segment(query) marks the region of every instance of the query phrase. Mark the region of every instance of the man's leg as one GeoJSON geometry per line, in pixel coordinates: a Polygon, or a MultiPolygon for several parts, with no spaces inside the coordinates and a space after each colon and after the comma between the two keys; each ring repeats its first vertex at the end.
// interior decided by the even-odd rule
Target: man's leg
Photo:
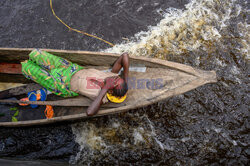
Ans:
{"type": "Polygon", "coordinates": [[[49,72],[45,70],[35,63],[29,60],[28,60],[21,63],[22,65],[22,71],[25,77],[34,81],[44,87],[50,91],[54,92],[57,88],[57,81],[49,72]]]}
{"type": "MultiPolygon", "coordinates": [[[[37,50],[33,50],[29,55],[30,59],[30,61],[40,67],[40,71],[41,71],[40,75],[42,75],[45,77],[41,79],[44,79],[49,80],[49,89],[47,85],[48,90],[52,91],[54,93],[63,97],[68,97],[77,96],[78,94],[71,91],[70,88],[70,80],[72,75],[76,72],[82,69],[82,67],[67,60],[63,58],[55,56],[51,54],[44,51],[37,50]]],[[[38,82],[40,84],[45,87],[42,83],[38,82]]]]}
{"type": "Polygon", "coordinates": [[[44,51],[38,50],[40,49],[34,49],[29,55],[30,60],[34,62],[43,68],[50,71],[51,70],[57,68],[68,68],[72,63],[69,61],[63,58],[56,56],[44,51]]]}

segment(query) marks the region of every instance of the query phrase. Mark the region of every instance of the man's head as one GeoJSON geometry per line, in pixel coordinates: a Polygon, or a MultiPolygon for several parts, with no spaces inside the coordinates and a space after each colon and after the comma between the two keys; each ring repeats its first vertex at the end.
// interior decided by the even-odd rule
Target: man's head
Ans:
{"type": "Polygon", "coordinates": [[[111,91],[111,93],[113,96],[120,97],[124,96],[127,92],[128,90],[128,86],[124,79],[123,80],[120,76],[116,81],[116,85],[111,91]]]}

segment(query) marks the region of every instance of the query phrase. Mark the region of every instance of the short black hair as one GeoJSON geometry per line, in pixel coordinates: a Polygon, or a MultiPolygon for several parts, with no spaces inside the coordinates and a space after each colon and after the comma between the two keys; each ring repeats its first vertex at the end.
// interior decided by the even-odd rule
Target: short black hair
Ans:
{"type": "Polygon", "coordinates": [[[113,91],[113,95],[117,97],[121,97],[125,95],[126,94],[128,90],[128,86],[126,82],[124,81],[120,86],[120,88],[114,88],[113,91]]]}

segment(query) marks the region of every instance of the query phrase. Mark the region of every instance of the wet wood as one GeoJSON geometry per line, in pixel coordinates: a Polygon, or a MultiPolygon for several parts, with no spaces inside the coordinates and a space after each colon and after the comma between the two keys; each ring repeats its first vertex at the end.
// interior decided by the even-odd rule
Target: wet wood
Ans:
{"type": "Polygon", "coordinates": [[[13,97],[15,97],[21,95],[26,94],[31,91],[38,90],[42,88],[41,86],[35,83],[29,83],[31,84],[24,85],[17,87],[9,89],[2,91],[0,91],[0,99],[8,98],[13,97]]]}
{"type": "MultiPolygon", "coordinates": [[[[0,100],[0,103],[11,104],[21,104],[19,103],[26,104],[44,105],[58,106],[71,107],[73,106],[76,107],[76,106],[81,107],[85,107],[90,106],[90,105],[92,101],[90,99],[83,97],[76,97],[74,98],[64,99],[60,100],[48,101],[29,101],[11,100],[0,100]]],[[[102,107],[111,108],[123,106],[126,104],[121,104],[109,103],[107,104],[102,105],[102,107]]],[[[67,109],[66,107],[65,109],[67,109]]]]}
{"type": "Polygon", "coordinates": [[[9,83],[24,83],[22,84],[32,83],[32,81],[27,79],[28,78],[26,78],[21,74],[12,74],[0,73],[0,82],[9,83]]]}
{"type": "Polygon", "coordinates": [[[19,64],[13,63],[0,63],[0,73],[15,74],[22,74],[21,70],[22,68],[20,62],[19,64]]]}

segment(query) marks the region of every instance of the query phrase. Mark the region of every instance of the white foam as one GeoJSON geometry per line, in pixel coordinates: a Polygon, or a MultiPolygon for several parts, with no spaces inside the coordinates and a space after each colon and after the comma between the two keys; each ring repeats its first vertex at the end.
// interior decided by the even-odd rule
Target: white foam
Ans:
{"type": "Polygon", "coordinates": [[[239,68],[235,66],[234,65],[231,69],[231,73],[235,75],[237,75],[241,73],[239,68]]]}
{"type": "Polygon", "coordinates": [[[133,135],[134,139],[134,144],[139,144],[137,143],[145,142],[145,139],[144,141],[143,137],[141,133],[144,133],[144,129],[142,127],[138,127],[140,128],[134,129],[133,135]]]}
{"type": "MultiPolygon", "coordinates": [[[[179,54],[184,53],[188,51],[194,51],[200,49],[206,50],[210,48],[211,43],[218,41],[221,37],[220,30],[228,26],[228,21],[231,17],[233,4],[233,1],[229,1],[207,0],[191,0],[186,6],[186,10],[170,8],[165,11],[159,8],[159,13],[163,13],[164,17],[156,26],[151,26],[148,31],[143,31],[138,33],[128,41],[116,45],[112,48],[103,51],[117,53],[128,52],[133,55],[140,56],[151,56],[159,58],[165,58],[166,55],[171,54],[179,54]],[[222,9],[217,9],[219,5],[222,9]],[[223,12],[219,11],[218,10],[223,10],[223,12]]],[[[237,15],[241,10],[240,6],[237,6],[238,10],[237,15]]]]}
{"type": "Polygon", "coordinates": [[[190,137],[185,137],[181,139],[181,142],[185,142],[190,140],[190,137]]]}
{"type": "Polygon", "coordinates": [[[222,67],[225,67],[226,65],[226,63],[225,63],[220,60],[216,58],[215,61],[215,63],[222,67]]]}
{"type": "Polygon", "coordinates": [[[118,122],[113,122],[112,127],[115,128],[119,128],[120,127],[120,123],[118,122]]]}

